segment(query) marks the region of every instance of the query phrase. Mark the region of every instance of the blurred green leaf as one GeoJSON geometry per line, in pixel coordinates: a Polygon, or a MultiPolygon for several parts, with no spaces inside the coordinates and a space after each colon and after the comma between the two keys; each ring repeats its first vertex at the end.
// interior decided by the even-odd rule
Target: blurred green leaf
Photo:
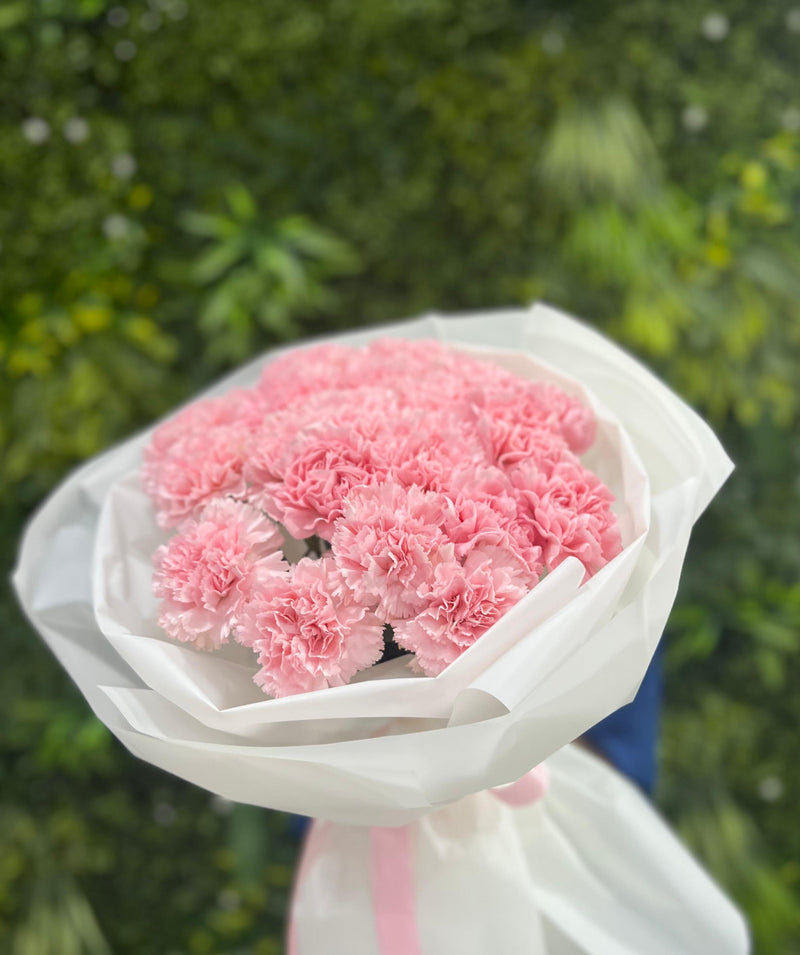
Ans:
{"type": "Polygon", "coordinates": [[[184,229],[191,234],[208,238],[214,238],[224,240],[236,235],[239,228],[238,224],[233,220],[222,216],[211,215],[190,210],[183,213],[180,218],[181,223],[184,229]]]}
{"type": "Polygon", "coordinates": [[[608,98],[595,103],[571,102],[562,108],[549,133],[543,149],[540,167],[544,182],[566,200],[572,202],[612,199],[624,206],[634,206],[650,198],[660,183],[660,170],[655,147],[647,129],[630,103],[620,98],[608,98]]]}
{"type": "Polygon", "coordinates": [[[193,266],[193,274],[195,281],[201,284],[207,284],[218,279],[242,258],[246,251],[246,244],[241,236],[236,236],[223,243],[214,246],[196,259],[193,266]]]}
{"type": "Polygon", "coordinates": [[[235,183],[228,187],[225,193],[228,204],[236,219],[242,222],[248,222],[256,219],[257,215],[257,208],[254,199],[248,190],[240,183],[235,183]]]}
{"type": "Polygon", "coordinates": [[[7,3],[2,7],[0,7],[0,30],[9,29],[16,26],[26,20],[30,16],[29,4],[24,0],[20,0],[20,2],[13,2],[7,3]]]}

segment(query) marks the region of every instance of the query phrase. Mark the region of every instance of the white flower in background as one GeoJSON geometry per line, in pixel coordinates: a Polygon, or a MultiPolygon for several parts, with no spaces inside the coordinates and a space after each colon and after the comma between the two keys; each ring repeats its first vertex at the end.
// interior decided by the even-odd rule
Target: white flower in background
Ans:
{"type": "Polygon", "coordinates": [[[704,107],[698,104],[691,104],[684,109],[681,116],[681,120],[684,128],[691,132],[700,132],[707,126],[708,120],[708,112],[704,107]]]}
{"type": "Polygon", "coordinates": [[[541,41],[541,46],[544,52],[550,56],[555,56],[559,55],[563,52],[565,45],[563,34],[556,30],[549,30],[543,34],[541,41]]]}
{"type": "Polygon", "coordinates": [[[118,42],[114,48],[114,54],[117,59],[123,62],[127,62],[131,60],[136,56],[137,50],[136,44],[133,41],[125,39],[118,42]]]}
{"type": "Polygon", "coordinates": [[[113,214],[105,218],[102,226],[105,236],[110,240],[118,240],[126,237],[129,231],[130,223],[126,216],[119,214],[113,214]]]}
{"type": "Polygon", "coordinates": [[[231,889],[225,889],[220,892],[217,898],[217,906],[224,911],[229,912],[238,910],[241,906],[242,902],[241,897],[237,892],[231,889]]]}
{"type": "Polygon", "coordinates": [[[786,26],[791,32],[800,33],[800,7],[795,7],[788,11],[786,15],[786,26]]]}
{"type": "Polygon", "coordinates": [[[82,143],[88,139],[90,132],[90,128],[88,122],[81,117],[72,117],[66,121],[62,131],[65,139],[74,144],[82,143]]]}
{"type": "Polygon", "coordinates": [[[157,31],[161,25],[162,21],[162,17],[157,11],[149,10],[142,14],[139,21],[139,25],[143,31],[152,33],[157,31]]]}
{"type": "Polygon", "coordinates": [[[46,119],[34,116],[24,120],[22,124],[22,129],[23,135],[28,142],[35,145],[40,145],[46,142],[50,136],[50,126],[46,119]]]}
{"type": "Polygon", "coordinates": [[[770,775],[763,778],[759,783],[757,788],[758,794],[763,801],[770,802],[776,802],[781,798],[784,792],[784,785],[781,779],[774,775],[770,775]]]}
{"type": "Polygon", "coordinates": [[[113,27],[119,28],[125,26],[129,20],[129,12],[124,6],[115,6],[110,9],[107,14],[107,22],[113,27]]]}
{"type": "Polygon", "coordinates": [[[720,12],[714,12],[707,14],[704,18],[701,25],[701,30],[706,39],[715,42],[721,41],[728,35],[730,28],[730,23],[726,15],[720,12]]]}
{"type": "Polygon", "coordinates": [[[137,163],[135,158],[129,153],[120,153],[112,157],[110,164],[112,173],[118,180],[128,180],[133,177],[137,169],[137,163]]]}
{"type": "Polygon", "coordinates": [[[796,132],[800,131],[800,109],[794,106],[790,106],[782,112],[781,121],[783,128],[790,132],[796,132]]]}
{"type": "Polygon", "coordinates": [[[169,0],[171,1],[165,4],[165,10],[170,19],[177,21],[185,18],[189,10],[189,6],[186,0],[169,0]]]}

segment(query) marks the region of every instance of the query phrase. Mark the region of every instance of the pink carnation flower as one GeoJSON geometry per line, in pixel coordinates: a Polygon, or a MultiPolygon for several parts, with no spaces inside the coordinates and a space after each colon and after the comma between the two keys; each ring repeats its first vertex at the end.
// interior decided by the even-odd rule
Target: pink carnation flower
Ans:
{"type": "Polygon", "coordinates": [[[263,402],[254,393],[240,389],[222,397],[194,403],[157,428],[144,452],[144,461],[141,473],[143,488],[155,504],[159,525],[166,528],[177,527],[212,499],[224,495],[243,497],[246,485],[242,473],[250,433],[259,427],[265,415],[263,402]]]}
{"type": "Polygon", "coordinates": [[[279,573],[287,568],[278,550],[284,540],[275,525],[250,506],[230,499],[220,499],[209,504],[197,519],[189,521],[179,533],[157,551],[154,560],[154,592],[162,601],[159,614],[159,625],[174,639],[192,643],[200,649],[214,649],[227,641],[241,606],[251,595],[258,575],[279,573]]]}
{"type": "Polygon", "coordinates": [[[502,518],[511,519],[516,515],[517,505],[514,489],[507,474],[501,469],[492,465],[473,466],[460,464],[452,470],[448,484],[450,492],[490,505],[502,518]]]}
{"type": "Polygon", "coordinates": [[[561,459],[568,450],[568,444],[560,433],[541,426],[533,426],[502,418],[498,418],[491,421],[491,436],[494,457],[500,467],[508,469],[525,460],[534,462],[538,469],[549,472],[561,459]]]}
{"type": "Polygon", "coordinates": [[[260,493],[264,486],[280,482],[282,474],[281,462],[285,455],[287,446],[291,443],[298,431],[298,417],[292,409],[266,414],[260,427],[249,435],[247,442],[242,471],[243,476],[249,487],[248,498],[260,507],[260,493]]]}
{"type": "Polygon", "coordinates": [[[425,409],[412,409],[397,418],[394,429],[385,432],[375,443],[375,455],[387,463],[388,479],[406,487],[416,486],[429,490],[447,491],[452,473],[459,468],[479,467],[490,463],[491,447],[473,413],[467,408],[445,406],[441,409],[432,406],[425,409]]]}
{"type": "Polygon", "coordinates": [[[411,619],[401,621],[394,625],[396,643],[414,653],[418,664],[426,675],[435,676],[456,659],[492,626],[528,592],[527,574],[523,564],[505,549],[488,546],[476,548],[470,553],[463,565],[455,562],[441,564],[436,568],[424,609],[411,619]]]}
{"type": "Polygon", "coordinates": [[[492,382],[499,383],[518,380],[496,364],[472,356],[466,350],[458,349],[434,340],[384,340],[372,341],[363,351],[365,372],[379,367],[382,382],[402,393],[410,404],[430,406],[453,404],[478,382],[482,385],[492,382]]]}
{"type": "Polygon", "coordinates": [[[375,608],[389,623],[414,615],[426,606],[425,594],[432,585],[436,566],[454,561],[454,546],[442,529],[445,514],[452,504],[444,495],[414,487],[406,489],[391,484],[357,489],[350,494],[345,502],[343,515],[336,525],[332,541],[333,552],[345,582],[360,603],[375,608]]]}
{"type": "Polygon", "coordinates": [[[147,461],[156,462],[168,455],[175,444],[186,437],[203,435],[218,427],[232,425],[238,428],[245,427],[249,429],[258,427],[265,413],[265,406],[259,395],[251,390],[236,389],[220,397],[196,401],[188,405],[155,429],[145,453],[147,461]]]}
{"type": "Polygon", "coordinates": [[[326,557],[319,560],[302,559],[287,576],[266,578],[243,610],[237,630],[237,640],[257,651],[260,670],[254,680],[270,694],[277,697],[342,685],[359,671],[376,663],[383,652],[383,623],[365,607],[356,603],[342,581],[332,557],[326,557]]]}
{"type": "Polygon", "coordinates": [[[369,380],[373,375],[365,375],[356,386],[344,389],[319,392],[300,407],[296,406],[291,410],[299,415],[298,422],[302,428],[323,422],[333,427],[344,427],[357,428],[361,435],[372,440],[385,431],[391,430],[395,418],[401,414],[401,405],[394,390],[382,385],[364,385],[362,381],[369,380]]]}
{"type": "Polygon", "coordinates": [[[207,434],[187,436],[172,446],[169,453],[156,462],[146,458],[141,474],[143,487],[155,504],[159,526],[166,528],[178,527],[184,520],[193,516],[212,499],[227,495],[242,498],[247,490],[242,471],[248,434],[234,426],[210,430],[207,434]]]}
{"type": "Polygon", "coordinates": [[[282,480],[265,486],[261,499],[263,508],[276,520],[283,524],[292,536],[300,539],[317,535],[328,542],[332,537],[336,520],[342,515],[345,498],[352,489],[369,484],[386,473],[372,453],[370,441],[355,427],[320,425],[305,429],[292,443],[278,464],[282,480]]]}
{"type": "Polygon", "coordinates": [[[142,478],[163,527],[185,526],[159,554],[156,586],[162,598],[162,625],[177,638],[212,647],[228,639],[231,629],[260,655],[259,683],[276,696],[340,684],[380,657],[383,623],[394,625],[400,644],[416,653],[425,673],[439,673],[537,582],[543,572],[573,554],[591,575],[621,550],[621,543],[610,492],[576,457],[594,442],[595,420],[590,409],[555,386],[522,380],[499,366],[435,341],[378,340],[359,350],[330,344],[293,351],[269,364],[256,388],[191,405],[157,430],[146,452],[142,478]],[[298,540],[316,535],[332,543],[332,553],[316,562],[305,559],[290,571],[274,551],[276,530],[254,508],[264,510],[298,540]]]}
{"type": "Polygon", "coordinates": [[[541,546],[545,564],[551,570],[569,556],[575,556],[582,562],[588,575],[592,575],[622,550],[618,521],[611,508],[614,498],[610,491],[595,474],[583,467],[576,457],[568,455],[548,475],[527,463],[519,466],[509,474],[517,492],[520,507],[519,514],[522,524],[526,527],[532,542],[541,546]]]}
{"type": "Polygon", "coordinates": [[[258,393],[270,410],[278,410],[302,403],[306,399],[321,391],[361,386],[365,380],[354,371],[360,357],[359,352],[349,347],[333,344],[325,344],[293,350],[281,356],[266,366],[257,387],[258,393]]]}
{"type": "Polygon", "coordinates": [[[394,386],[408,384],[412,387],[420,384],[420,373],[426,376],[436,377],[440,382],[449,379],[455,381],[463,381],[464,364],[470,360],[442,343],[434,340],[416,340],[376,339],[369,343],[361,353],[363,357],[361,362],[363,369],[380,368],[383,381],[390,381],[394,386]]]}
{"type": "MultiPolygon", "coordinates": [[[[253,434],[249,442],[243,473],[249,485],[248,498],[265,509],[290,468],[299,466],[298,459],[312,443],[318,443],[325,429],[339,437],[343,434],[353,434],[353,443],[369,444],[371,459],[378,461],[376,450],[395,415],[399,414],[394,394],[383,388],[362,387],[339,391],[325,391],[311,396],[301,403],[265,417],[262,427],[253,434]]],[[[273,510],[279,507],[279,503],[272,503],[273,510]]]]}
{"type": "Polygon", "coordinates": [[[577,455],[584,454],[595,442],[597,425],[595,417],[591,409],[554,386],[550,386],[551,398],[550,404],[558,421],[561,433],[571,450],[577,455]]]}
{"type": "Polygon", "coordinates": [[[509,375],[508,380],[488,384],[484,387],[477,387],[468,393],[467,399],[484,412],[491,419],[493,432],[500,454],[515,450],[513,446],[504,449],[503,442],[515,433],[512,427],[548,430],[561,436],[573,453],[582,454],[591,446],[595,438],[596,424],[593,412],[579,401],[555,386],[542,383],[524,381],[509,375]]]}
{"type": "Polygon", "coordinates": [[[363,379],[377,377],[383,387],[390,388],[395,392],[403,407],[432,409],[452,405],[459,400],[474,383],[501,382],[515,379],[493,363],[480,360],[463,351],[433,340],[407,340],[374,340],[360,352],[360,358],[352,370],[363,379]]]}
{"type": "Polygon", "coordinates": [[[450,477],[449,491],[455,503],[458,524],[450,523],[445,528],[457,545],[457,554],[463,557],[473,544],[492,543],[506,547],[521,559],[528,568],[530,587],[536,583],[544,569],[541,547],[531,541],[528,529],[519,519],[516,491],[506,473],[498,467],[487,467],[458,469],[450,477]]]}

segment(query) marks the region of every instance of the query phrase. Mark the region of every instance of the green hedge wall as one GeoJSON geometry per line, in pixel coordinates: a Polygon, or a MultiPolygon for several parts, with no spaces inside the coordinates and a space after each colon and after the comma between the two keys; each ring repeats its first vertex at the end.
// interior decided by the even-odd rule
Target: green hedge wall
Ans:
{"type": "MultiPolygon", "coordinates": [[[[668,697],[659,801],[678,830],[748,911],[761,953],[800,953],[800,833],[795,812],[800,782],[793,746],[800,705],[793,691],[800,629],[798,378],[800,351],[800,106],[795,65],[800,39],[800,7],[729,0],[707,10],[685,0],[603,4],[509,0],[296,0],[292,3],[194,0],[9,0],[0,9],[0,502],[2,564],[9,571],[24,517],[69,467],[159,415],[231,365],[279,341],[418,313],[548,300],[595,323],[642,357],[714,423],[737,463],[737,472],[698,529],[667,638],[668,697]]],[[[285,817],[223,804],[129,758],[99,725],[3,591],[6,663],[0,671],[0,948],[20,955],[278,953],[295,845],[285,817]]]]}

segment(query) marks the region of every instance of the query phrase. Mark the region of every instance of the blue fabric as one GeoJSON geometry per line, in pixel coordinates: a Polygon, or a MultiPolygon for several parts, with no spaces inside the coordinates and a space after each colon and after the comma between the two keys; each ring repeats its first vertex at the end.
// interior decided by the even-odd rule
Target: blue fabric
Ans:
{"type": "Polygon", "coordinates": [[[611,714],[587,732],[584,737],[621,772],[633,780],[648,794],[652,793],[657,773],[657,743],[659,731],[663,684],[661,661],[661,651],[659,646],[634,700],[611,714]]]}
{"type": "Polygon", "coordinates": [[[310,824],[311,819],[307,817],[298,815],[290,815],[289,822],[290,830],[295,837],[299,840],[303,837],[310,824]]]}

